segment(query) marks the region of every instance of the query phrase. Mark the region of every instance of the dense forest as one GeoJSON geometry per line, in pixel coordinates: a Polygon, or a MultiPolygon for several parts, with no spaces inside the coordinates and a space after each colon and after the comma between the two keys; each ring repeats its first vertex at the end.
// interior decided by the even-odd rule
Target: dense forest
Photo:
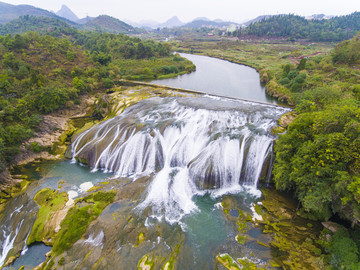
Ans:
{"type": "Polygon", "coordinates": [[[233,35],[240,37],[252,36],[272,38],[286,38],[290,40],[303,39],[314,41],[323,41],[327,42],[334,41],[342,41],[353,37],[360,29],[360,12],[355,12],[349,15],[336,17],[329,19],[324,19],[320,20],[316,19],[312,20],[308,20],[303,17],[290,14],[288,15],[276,15],[251,24],[248,27],[237,30],[233,35]]]}
{"type": "MultiPolygon", "coordinates": [[[[194,70],[192,63],[178,56],[170,55],[170,46],[152,41],[143,41],[138,38],[131,38],[124,35],[106,34],[91,32],[83,32],[69,28],[60,28],[51,32],[52,36],[31,32],[24,35],[10,35],[0,36],[0,171],[5,169],[20,150],[19,146],[25,140],[31,137],[42,119],[42,115],[79,102],[80,95],[91,92],[102,91],[114,87],[120,79],[131,79],[142,80],[173,76],[194,70]]],[[[41,151],[37,145],[29,145],[35,151],[41,151]]]]}
{"type": "Polygon", "coordinates": [[[24,34],[29,31],[35,31],[41,33],[47,33],[60,30],[65,31],[75,31],[77,30],[94,31],[102,33],[125,34],[136,34],[143,33],[145,30],[133,27],[117,19],[110,16],[102,15],[91,19],[84,24],[79,24],[60,17],[55,17],[24,15],[5,23],[7,24],[0,25],[0,35],[13,34],[24,34]]]}
{"type": "MultiPolygon", "coordinates": [[[[310,218],[322,220],[327,220],[336,216],[349,221],[349,227],[359,226],[360,222],[360,112],[359,104],[360,100],[360,80],[357,70],[360,65],[360,43],[359,34],[351,40],[345,41],[337,45],[330,56],[319,56],[312,61],[302,60],[296,68],[287,65],[283,66],[283,73],[277,76],[278,83],[290,91],[296,102],[295,110],[298,115],[295,120],[289,126],[286,133],[280,135],[275,147],[276,155],[274,169],[274,178],[277,188],[281,190],[293,190],[302,205],[302,214],[310,218]]],[[[328,261],[333,269],[359,269],[360,265],[358,251],[360,247],[359,236],[356,230],[338,231],[326,247],[330,254],[328,261]]]]}
{"type": "Polygon", "coordinates": [[[68,28],[72,26],[76,26],[76,24],[69,21],[59,20],[61,19],[56,18],[44,17],[40,17],[25,15],[11,21],[3,25],[0,25],[0,35],[13,34],[24,34],[29,31],[36,31],[40,33],[46,33],[56,29],[62,28],[68,28]]]}

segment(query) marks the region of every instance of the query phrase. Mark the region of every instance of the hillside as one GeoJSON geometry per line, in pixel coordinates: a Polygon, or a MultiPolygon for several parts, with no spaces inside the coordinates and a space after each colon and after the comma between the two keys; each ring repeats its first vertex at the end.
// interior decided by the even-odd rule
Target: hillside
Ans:
{"type": "Polygon", "coordinates": [[[4,24],[20,17],[20,16],[29,15],[37,16],[54,18],[58,18],[58,16],[46,10],[38,8],[28,5],[13,5],[1,2],[0,3],[0,24],[4,24]]]}
{"type": "Polygon", "coordinates": [[[85,23],[82,28],[86,30],[111,33],[117,34],[122,33],[122,34],[131,33],[137,33],[141,32],[141,31],[122,21],[107,15],[101,15],[85,23]]]}
{"type": "Polygon", "coordinates": [[[288,38],[289,40],[304,39],[312,41],[340,41],[348,39],[356,35],[356,34],[360,29],[360,12],[355,12],[349,15],[336,17],[328,19],[317,19],[307,20],[303,17],[290,14],[288,15],[281,15],[271,16],[260,21],[252,23],[246,28],[236,31],[235,35],[239,37],[253,36],[257,37],[278,38],[288,38]]]}
{"type": "Polygon", "coordinates": [[[29,31],[33,31],[57,36],[61,33],[65,33],[74,32],[76,29],[81,30],[85,30],[106,33],[121,34],[133,34],[142,32],[141,30],[133,27],[117,19],[105,15],[94,18],[87,17],[88,21],[83,24],[79,24],[60,17],[51,18],[47,17],[40,17],[28,15],[24,15],[5,24],[0,26],[0,35],[11,34],[23,34],[29,31]]]}
{"type": "Polygon", "coordinates": [[[0,35],[13,34],[23,34],[29,31],[35,31],[41,33],[49,33],[61,29],[73,27],[76,27],[76,24],[69,21],[65,22],[66,21],[56,18],[42,17],[38,17],[34,16],[24,15],[5,24],[0,26],[0,35]]]}
{"type": "Polygon", "coordinates": [[[182,27],[187,28],[193,28],[212,27],[224,27],[228,26],[232,24],[236,24],[237,23],[227,22],[218,22],[209,20],[205,18],[200,18],[193,21],[182,26],[182,27]]]}

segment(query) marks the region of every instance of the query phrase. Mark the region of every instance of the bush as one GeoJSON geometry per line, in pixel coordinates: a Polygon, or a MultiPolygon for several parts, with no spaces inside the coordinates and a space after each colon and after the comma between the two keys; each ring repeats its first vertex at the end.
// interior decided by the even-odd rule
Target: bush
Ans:
{"type": "Polygon", "coordinates": [[[345,229],[341,229],[334,233],[332,237],[327,250],[330,256],[329,262],[331,266],[335,269],[347,269],[351,270],[360,269],[359,253],[358,248],[355,242],[350,238],[345,229]]]}
{"type": "Polygon", "coordinates": [[[43,148],[36,142],[32,142],[31,144],[30,142],[30,149],[34,152],[38,153],[42,152],[43,148]]]}
{"type": "Polygon", "coordinates": [[[34,104],[37,110],[42,113],[49,113],[65,106],[66,102],[72,98],[76,97],[77,93],[73,91],[73,92],[69,89],[64,88],[46,87],[42,87],[44,88],[39,88],[34,91],[34,104]]]}
{"type": "Polygon", "coordinates": [[[161,72],[165,74],[169,74],[174,73],[176,74],[180,72],[179,71],[177,67],[173,66],[162,66],[161,68],[161,72]]]}
{"type": "Polygon", "coordinates": [[[109,89],[113,87],[114,85],[113,81],[109,78],[105,78],[104,80],[103,78],[103,83],[105,88],[109,89]]]}

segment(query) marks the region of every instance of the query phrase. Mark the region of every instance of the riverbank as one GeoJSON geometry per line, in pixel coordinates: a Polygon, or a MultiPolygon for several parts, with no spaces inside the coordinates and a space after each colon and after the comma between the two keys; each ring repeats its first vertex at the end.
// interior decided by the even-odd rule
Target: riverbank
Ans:
{"type": "Polygon", "coordinates": [[[247,42],[222,40],[215,42],[198,42],[187,40],[189,41],[178,43],[174,40],[173,45],[178,52],[191,53],[208,56],[247,66],[256,69],[260,75],[261,82],[265,84],[265,90],[268,95],[277,99],[281,102],[289,104],[291,106],[295,106],[295,101],[293,93],[281,85],[278,84],[277,79],[282,73],[283,66],[293,63],[288,58],[294,58],[303,55],[310,55],[321,50],[324,55],[328,55],[331,50],[334,46],[330,44],[322,43],[312,43],[311,45],[305,46],[295,43],[288,42],[272,43],[249,43],[247,42]]]}

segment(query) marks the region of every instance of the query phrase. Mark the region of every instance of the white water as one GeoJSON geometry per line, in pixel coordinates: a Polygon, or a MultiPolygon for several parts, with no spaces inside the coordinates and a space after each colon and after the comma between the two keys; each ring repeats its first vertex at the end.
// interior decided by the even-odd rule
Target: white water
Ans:
{"type": "Polygon", "coordinates": [[[277,118],[288,109],[273,106],[248,102],[227,100],[223,102],[209,98],[203,97],[195,99],[156,99],[143,101],[125,111],[120,115],[91,128],[78,136],[72,145],[73,159],[85,159],[94,171],[101,169],[107,172],[112,172],[118,177],[131,177],[135,180],[141,175],[148,175],[155,173],[144,200],[137,208],[142,210],[150,206],[152,216],[160,219],[164,218],[170,223],[177,222],[185,215],[197,210],[193,197],[208,192],[215,198],[227,193],[236,193],[247,190],[258,196],[257,183],[263,170],[266,159],[271,152],[273,139],[270,130],[276,123],[277,118]]]}
{"type": "Polygon", "coordinates": [[[103,242],[104,237],[104,233],[103,231],[99,231],[101,232],[95,237],[94,238],[94,234],[91,234],[88,239],[85,240],[84,243],[88,243],[96,247],[99,246],[101,246],[103,242]]]}
{"type": "Polygon", "coordinates": [[[8,254],[13,247],[14,242],[16,238],[23,223],[24,219],[22,219],[18,224],[16,227],[15,233],[12,231],[7,232],[7,230],[3,229],[3,233],[4,241],[2,245],[2,250],[0,260],[0,267],[3,266],[3,265],[8,254]]]}

